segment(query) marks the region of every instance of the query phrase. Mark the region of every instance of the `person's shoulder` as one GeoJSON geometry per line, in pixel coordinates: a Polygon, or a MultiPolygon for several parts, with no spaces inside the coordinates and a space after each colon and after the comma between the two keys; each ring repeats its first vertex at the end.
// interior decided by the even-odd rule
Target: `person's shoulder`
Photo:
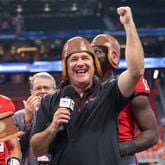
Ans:
{"type": "Polygon", "coordinates": [[[21,110],[17,110],[14,114],[13,117],[16,118],[14,117],[19,118],[20,118],[24,116],[25,116],[25,109],[19,109],[21,110]]]}
{"type": "Polygon", "coordinates": [[[18,110],[14,113],[16,114],[20,114],[18,113],[22,114],[20,113],[25,113],[25,109],[21,109],[19,110],[18,110]]]}
{"type": "Polygon", "coordinates": [[[17,110],[12,117],[14,121],[16,124],[16,125],[20,125],[22,122],[23,120],[24,122],[25,114],[25,110],[23,109],[19,110],[17,110]]]}
{"type": "Polygon", "coordinates": [[[25,109],[19,109],[21,110],[17,110],[14,114],[14,116],[23,116],[25,113],[25,109]]]}
{"type": "Polygon", "coordinates": [[[61,91],[62,90],[57,88],[56,90],[50,93],[43,97],[43,101],[49,102],[50,101],[53,99],[53,100],[58,97],[60,96],[61,91]]]}
{"type": "Polygon", "coordinates": [[[117,84],[117,79],[107,79],[102,85],[106,87],[108,86],[112,86],[116,84],[117,84]]]}
{"type": "Polygon", "coordinates": [[[58,95],[60,95],[58,94],[62,91],[60,90],[62,89],[58,88],[57,89],[45,96],[45,98],[49,98],[54,97],[58,95]]]}

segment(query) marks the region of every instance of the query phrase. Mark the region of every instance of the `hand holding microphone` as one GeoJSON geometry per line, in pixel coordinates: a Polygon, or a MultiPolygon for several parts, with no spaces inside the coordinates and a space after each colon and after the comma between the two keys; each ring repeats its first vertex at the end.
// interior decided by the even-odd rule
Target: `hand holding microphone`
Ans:
{"type": "Polygon", "coordinates": [[[68,124],[70,119],[71,114],[69,110],[66,108],[58,108],[54,115],[53,120],[55,130],[59,130],[58,131],[64,130],[64,125],[68,124]]]}
{"type": "Polygon", "coordinates": [[[64,129],[69,121],[70,119],[71,113],[74,109],[74,105],[75,105],[74,101],[71,99],[74,97],[75,93],[75,91],[73,87],[69,85],[65,87],[64,86],[63,92],[63,96],[60,100],[59,105],[59,107],[55,114],[53,119],[58,126],[59,126],[59,130],[64,130],[64,129]]]}

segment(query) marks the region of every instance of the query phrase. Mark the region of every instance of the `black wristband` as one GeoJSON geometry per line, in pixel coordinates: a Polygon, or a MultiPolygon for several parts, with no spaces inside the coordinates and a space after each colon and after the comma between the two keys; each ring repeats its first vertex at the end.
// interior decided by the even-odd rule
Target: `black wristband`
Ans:
{"type": "Polygon", "coordinates": [[[7,165],[20,165],[20,160],[18,158],[14,157],[10,157],[7,161],[7,165]]]}
{"type": "Polygon", "coordinates": [[[136,152],[136,147],[137,149],[135,142],[133,141],[130,141],[126,142],[120,142],[119,144],[119,148],[120,154],[122,157],[126,156],[130,156],[135,154],[136,152]]]}

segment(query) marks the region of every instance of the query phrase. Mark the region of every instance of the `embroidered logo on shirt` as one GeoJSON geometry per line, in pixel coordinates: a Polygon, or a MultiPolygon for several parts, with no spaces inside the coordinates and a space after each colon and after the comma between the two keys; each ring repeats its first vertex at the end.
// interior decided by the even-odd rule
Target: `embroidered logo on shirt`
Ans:
{"type": "Polygon", "coordinates": [[[87,99],[85,103],[88,104],[90,102],[94,102],[96,99],[96,97],[92,97],[94,98],[89,98],[88,101],[87,99]]]}

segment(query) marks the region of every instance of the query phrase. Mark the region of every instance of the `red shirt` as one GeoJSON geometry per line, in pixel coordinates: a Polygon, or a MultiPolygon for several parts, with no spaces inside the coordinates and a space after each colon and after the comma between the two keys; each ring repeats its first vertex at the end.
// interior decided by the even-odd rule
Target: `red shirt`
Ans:
{"type": "MultiPolygon", "coordinates": [[[[15,107],[11,99],[5,96],[1,95],[0,96],[0,113],[2,113],[10,111],[15,112],[15,107]]],[[[8,152],[7,147],[5,143],[6,142],[2,142],[1,144],[0,142],[0,165],[6,165],[6,160],[8,156],[8,152]]]]}
{"type": "MultiPolygon", "coordinates": [[[[134,122],[131,115],[131,108],[130,104],[123,109],[125,110],[122,110],[119,116],[119,138],[120,142],[126,141],[130,141],[130,140],[134,139],[134,122]]],[[[149,95],[150,91],[150,89],[148,85],[147,80],[146,80],[142,77],[136,86],[135,91],[135,95],[137,96],[141,94],[149,95]]]]}
{"type": "Polygon", "coordinates": [[[5,96],[1,95],[0,96],[0,113],[2,113],[10,111],[15,112],[15,107],[11,99],[5,96]]]}

